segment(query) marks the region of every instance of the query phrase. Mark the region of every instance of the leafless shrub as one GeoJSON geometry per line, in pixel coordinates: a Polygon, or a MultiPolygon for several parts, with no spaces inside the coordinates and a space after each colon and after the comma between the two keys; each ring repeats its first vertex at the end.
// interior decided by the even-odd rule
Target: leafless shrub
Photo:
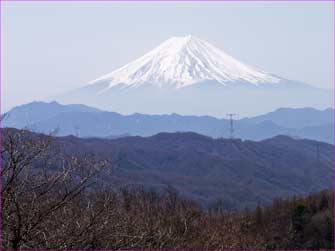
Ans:
{"type": "Polygon", "coordinates": [[[46,246],[50,238],[48,228],[50,224],[51,227],[56,216],[61,217],[60,212],[72,204],[85,189],[90,186],[92,177],[98,173],[105,165],[105,163],[97,162],[91,158],[78,158],[61,153],[57,156],[50,156],[48,149],[52,146],[52,138],[48,137],[32,134],[27,131],[10,130],[6,130],[2,138],[2,153],[1,151],[2,165],[1,173],[2,181],[2,202],[3,224],[4,235],[3,236],[4,245],[12,249],[30,249],[35,248],[36,240],[43,241],[46,246]],[[60,166],[52,166],[56,163],[60,166]]]}

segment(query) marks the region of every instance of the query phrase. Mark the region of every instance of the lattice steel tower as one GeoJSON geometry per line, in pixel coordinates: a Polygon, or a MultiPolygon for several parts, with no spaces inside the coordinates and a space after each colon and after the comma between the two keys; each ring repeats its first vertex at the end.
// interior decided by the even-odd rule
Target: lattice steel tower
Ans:
{"type": "Polygon", "coordinates": [[[229,129],[230,134],[230,138],[233,139],[234,137],[234,119],[235,115],[237,118],[238,114],[232,113],[226,115],[229,117],[230,127],[230,131],[229,129]]]}

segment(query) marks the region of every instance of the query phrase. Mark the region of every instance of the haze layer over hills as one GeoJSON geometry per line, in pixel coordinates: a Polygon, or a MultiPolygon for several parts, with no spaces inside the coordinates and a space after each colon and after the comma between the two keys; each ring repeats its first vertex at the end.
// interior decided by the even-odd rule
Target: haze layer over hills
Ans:
{"type": "MultiPolygon", "coordinates": [[[[82,105],[63,105],[56,103],[35,102],[12,109],[2,123],[4,127],[12,127],[20,129],[27,128],[37,132],[48,133],[53,132],[57,129],[57,135],[61,136],[72,135],[76,135],[80,137],[103,137],[107,138],[118,137],[129,135],[150,136],[162,132],[193,132],[217,138],[219,137],[230,138],[229,132],[230,128],[229,120],[206,116],[183,116],[175,114],[165,115],[156,115],[134,114],[126,116],[118,113],[104,111],[82,105]]],[[[234,122],[234,137],[245,139],[259,140],[279,135],[288,135],[292,137],[307,138],[332,143],[334,136],[333,131],[334,124],[333,109],[319,110],[311,108],[292,109],[288,108],[281,108],[269,113],[253,117],[241,119],[234,122]]]]}

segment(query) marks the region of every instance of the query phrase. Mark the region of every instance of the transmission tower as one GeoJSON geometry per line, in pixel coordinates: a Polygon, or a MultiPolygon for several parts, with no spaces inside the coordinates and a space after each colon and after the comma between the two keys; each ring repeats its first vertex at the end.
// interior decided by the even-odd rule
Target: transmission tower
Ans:
{"type": "Polygon", "coordinates": [[[231,114],[227,114],[227,115],[229,119],[230,125],[230,131],[229,129],[230,134],[230,138],[233,139],[234,137],[234,117],[238,116],[238,114],[230,113],[231,114]]]}

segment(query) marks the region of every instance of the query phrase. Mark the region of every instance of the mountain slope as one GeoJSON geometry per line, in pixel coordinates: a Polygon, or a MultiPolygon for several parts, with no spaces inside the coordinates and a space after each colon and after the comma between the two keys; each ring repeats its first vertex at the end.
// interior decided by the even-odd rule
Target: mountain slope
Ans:
{"type": "Polygon", "coordinates": [[[184,37],[172,37],[145,55],[115,71],[97,79],[92,84],[98,83],[102,81],[110,81],[110,87],[119,84],[124,84],[128,86],[135,87],[150,83],[163,87],[171,87],[180,88],[205,81],[210,80],[215,80],[219,83],[225,85],[234,81],[245,81],[256,85],[260,83],[278,83],[280,79],[269,74],[254,69],[236,60],[221,50],[202,40],[192,36],[186,36],[184,37]]]}
{"type": "Polygon", "coordinates": [[[241,62],[205,41],[191,36],[184,37],[174,37],[164,42],[159,46],[138,59],[87,84],[82,87],[50,99],[66,104],[81,103],[105,110],[114,111],[124,114],[138,113],[153,114],[163,114],[176,113],[184,115],[208,115],[218,117],[223,117],[228,113],[234,112],[246,116],[253,116],[272,111],[281,107],[290,107],[294,108],[309,107],[324,109],[333,106],[333,93],[328,90],[322,90],[300,82],[288,80],[256,69],[241,62]]]}
{"type": "Polygon", "coordinates": [[[333,183],[333,167],[334,161],[333,146],[325,143],[307,140],[297,140],[284,136],[279,136],[259,142],[223,139],[215,139],[193,133],[162,133],[148,138],[136,137],[129,137],[111,140],[103,139],[82,139],[71,136],[60,138],[53,138],[52,142],[56,147],[50,147],[51,151],[59,151],[59,144],[67,154],[81,157],[86,155],[93,156],[99,160],[108,160],[109,164],[105,173],[100,174],[99,179],[105,180],[114,189],[126,186],[130,187],[140,185],[147,189],[165,192],[170,186],[180,192],[182,196],[194,199],[205,205],[210,205],[221,199],[227,209],[255,207],[259,204],[268,204],[276,197],[284,197],[313,192],[332,187],[333,183]]]}

